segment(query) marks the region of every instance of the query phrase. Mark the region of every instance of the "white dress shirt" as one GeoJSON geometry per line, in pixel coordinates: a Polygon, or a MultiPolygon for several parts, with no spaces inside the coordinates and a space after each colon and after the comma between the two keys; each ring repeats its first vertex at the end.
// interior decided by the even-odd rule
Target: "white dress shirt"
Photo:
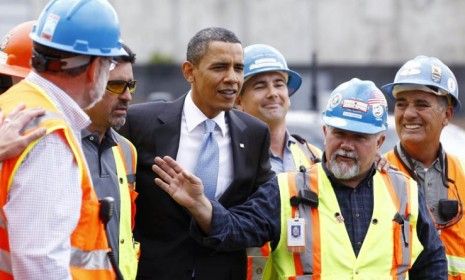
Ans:
{"type": "MultiPolygon", "coordinates": [[[[42,138],[23,161],[14,178],[12,184],[4,210],[8,223],[8,231],[13,273],[15,279],[71,279],[70,270],[70,237],[76,226],[79,219],[82,193],[78,168],[72,153],[67,145],[57,134],[53,133],[42,138]]],[[[77,139],[81,139],[80,131],[89,125],[90,120],[83,110],[62,90],[50,82],[32,72],[25,79],[41,87],[64,115],[65,119],[70,125],[77,139]]]]}
{"type": "MultiPolygon", "coordinates": [[[[176,160],[182,167],[194,173],[204,133],[204,126],[202,124],[207,118],[195,104],[192,99],[191,91],[186,96],[182,114],[180,142],[176,160]]],[[[219,166],[218,179],[215,197],[217,200],[226,190],[233,179],[233,166],[231,140],[228,126],[225,117],[225,113],[222,112],[212,119],[217,125],[214,132],[214,135],[219,147],[219,166]]]]}

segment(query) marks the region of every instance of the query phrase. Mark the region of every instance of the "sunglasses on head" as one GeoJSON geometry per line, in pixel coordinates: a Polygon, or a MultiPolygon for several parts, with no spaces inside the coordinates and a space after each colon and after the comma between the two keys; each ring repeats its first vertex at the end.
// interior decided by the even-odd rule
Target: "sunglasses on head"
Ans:
{"type": "Polygon", "coordinates": [[[136,80],[131,80],[127,81],[123,80],[109,80],[105,89],[112,93],[117,94],[119,95],[125,93],[126,89],[127,88],[131,94],[134,94],[136,89],[136,80]]]}

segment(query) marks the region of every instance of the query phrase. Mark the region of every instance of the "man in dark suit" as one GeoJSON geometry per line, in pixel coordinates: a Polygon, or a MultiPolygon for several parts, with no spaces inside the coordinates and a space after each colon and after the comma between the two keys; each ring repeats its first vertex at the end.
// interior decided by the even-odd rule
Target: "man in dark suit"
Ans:
{"type": "Polygon", "coordinates": [[[121,133],[129,138],[137,148],[139,154],[136,186],[138,191],[135,237],[141,244],[141,252],[138,275],[138,279],[194,279],[198,280],[209,279],[245,279],[246,271],[246,257],[245,250],[226,252],[219,252],[200,245],[189,234],[191,219],[190,214],[154,183],[155,173],[151,170],[156,156],[170,156],[189,171],[194,171],[200,151],[203,128],[202,123],[208,119],[215,121],[215,129],[213,133],[219,147],[219,166],[216,188],[212,200],[216,200],[227,208],[243,203],[256,191],[258,186],[271,179],[274,175],[270,168],[269,157],[269,132],[265,124],[246,114],[232,109],[243,82],[243,52],[241,43],[232,31],[221,28],[208,28],[200,31],[189,41],[187,52],[187,59],[182,66],[183,75],[191,86],[190,92],[174,102],[137,104],[129,109],[126,125],[122,129],[121,133]]]}

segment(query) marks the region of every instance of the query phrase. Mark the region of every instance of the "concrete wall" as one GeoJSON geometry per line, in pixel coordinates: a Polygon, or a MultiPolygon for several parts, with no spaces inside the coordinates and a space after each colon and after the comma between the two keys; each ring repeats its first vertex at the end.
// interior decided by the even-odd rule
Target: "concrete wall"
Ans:
{"type": "MultiPolygon", "coordinates": [[[[291,64],[309,64],[312,52],[316,52],[321,64],[398,64],[420,53],[437,56],[446,63],[465,64],[465,1],[461,0],[259,0],[142,0],[137,1],[117,0],[110,0],[119,14],[125,41],[135,49],[141,63],[147,62],[154,52],[178,62],[184,60],[186,44],[195,32],[207,26],[222,26],[232,30],[241,38],[244,44],[261,43],[271,44],[282,51],[291,64]]],[[[38,17],[40,11],[47,1],[43,0],[0,0],[0,11],[3,11],[0,23],[0,34],[4,34],[16,23],[38,17]]]]}

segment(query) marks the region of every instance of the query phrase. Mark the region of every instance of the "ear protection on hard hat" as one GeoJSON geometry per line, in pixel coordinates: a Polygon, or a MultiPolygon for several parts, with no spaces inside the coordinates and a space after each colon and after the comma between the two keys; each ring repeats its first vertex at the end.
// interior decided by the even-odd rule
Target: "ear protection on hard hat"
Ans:
{"type": "Polygon", "coordinates": [[[127,55],[121,46],[119,20],[115,11],[108,1],[104,0],[52,0],[44,9],[39,17],[31,35],[33,41],[42,45],[55,49],[83,55],[96,56],[112,56],[127,55]]]}
{"type": "Polygon", "coordinates": [[[358,133],[369,134],[374,134],[387,130],[387,102],[381,91],[377,88],[373,82],[360,80],[355,78],[338,86],[330,95],[327,106],[323,114],[323,120],[326,125],[337,128],[358,133]]]}
{"type": "Polygon", "coordinates": [[[29,21],[20,24],[11,29],[3,38],[0,44],[0,74],[20,77],[24,78],[29,72],[31,68],[30,66],[30,62],[32,50],[32,41],[29,36],[34,24],[34,21],[29,21]]]}
{"type": "Polygon", "coordinates": [[[277,50],[269,45],[261,44],[255,44],[246,47],[244,50],[244,79],[246,80],[252,76],[261,73],[279,71],[284,72],[288,74],[288,80],[287,84],[289,95],[290,96],[296,92],[300,88],[302,81],[301,76],[296,72],[289,69],[283,55],[277,50]]]}
{"type": "MultiPolygon", "coordinates": [[[[406,62],[397,72],[393,83],[385,85],[380,89],[389,96],[394,97],[395,89],[400,86],[410,88],[416,86],[426,86],[428,90],[423,90],[440,96],[447,95],[451,97],[455,109],[460,109],[461,105],[458,95],[459,94],[457,81],[452,71],[441,61],[437,57],[418,56],[406,62]]],[[[422,87],[417,89],[422,90],[422,87]]]]}

